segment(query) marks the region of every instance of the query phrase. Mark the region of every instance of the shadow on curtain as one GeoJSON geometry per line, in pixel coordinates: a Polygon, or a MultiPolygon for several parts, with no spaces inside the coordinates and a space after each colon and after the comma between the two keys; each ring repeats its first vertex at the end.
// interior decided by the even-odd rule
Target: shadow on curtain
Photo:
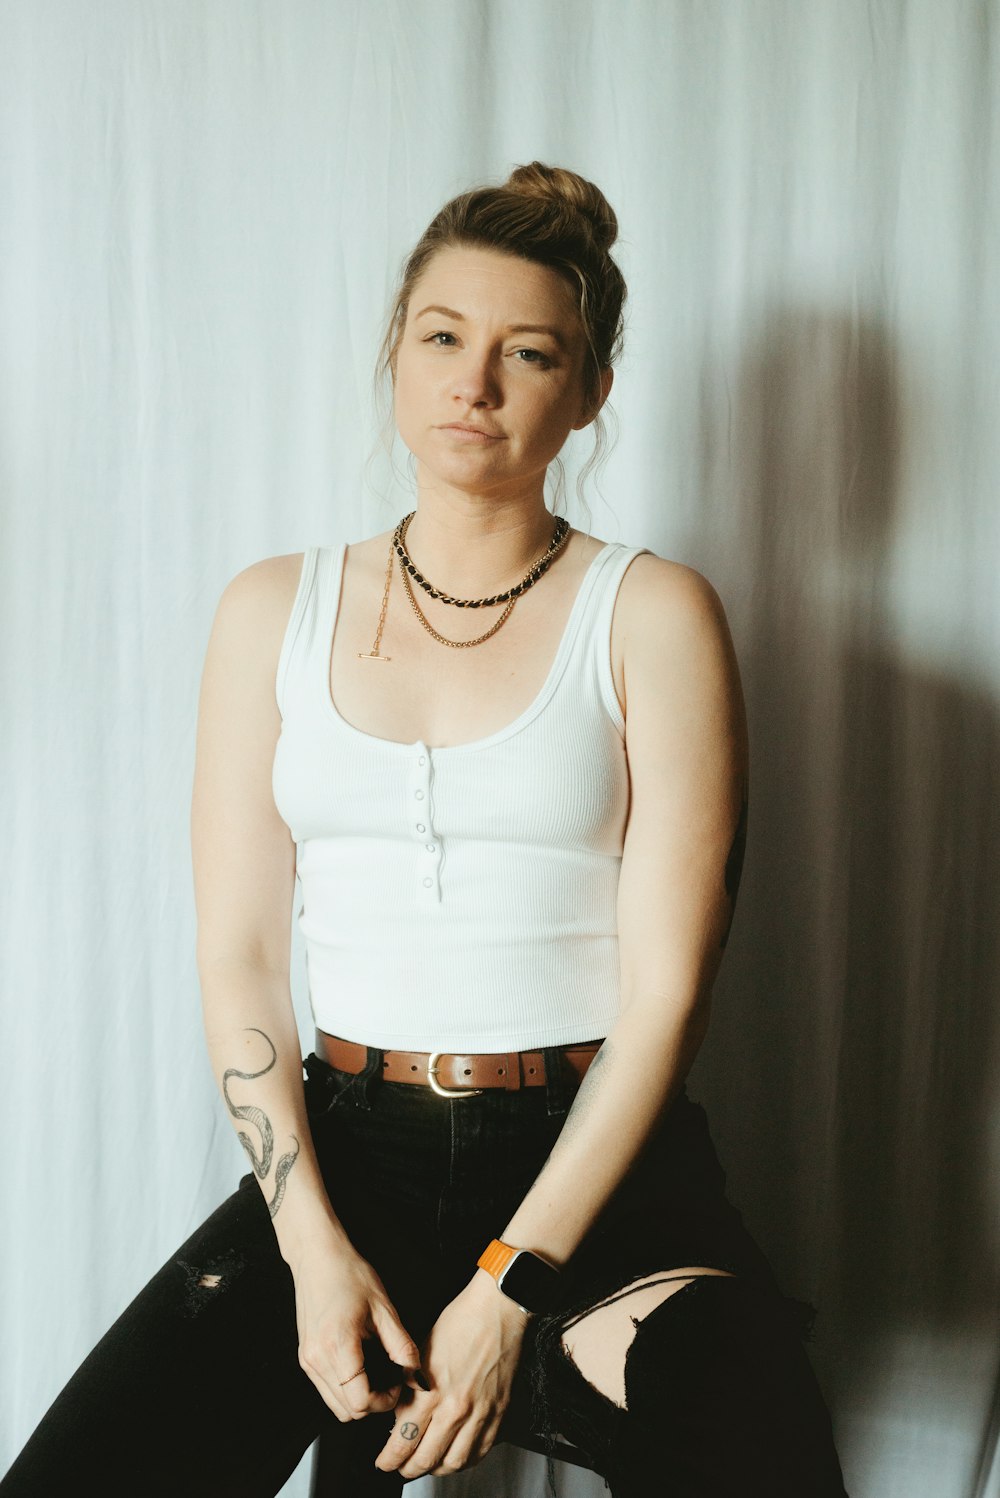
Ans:
{"type": "MultiPolygon", "coordinates": [[[[806,1293],[820,1304],[815,1361],[829,1395],[844,1410],[885,1409],[890,1363],[906,1348],[995,1337],[997,1205],[993,1125],[1000,1025],[997,896],[1000,885],[1000,717],[991,693],[919,659],[893,612],[892,582],[900,525],[895,507],[901,459],[911,441],[919,452],[919,414],[901,410],[893,344],[883,324],[814,309],[780,308],[766,314],[740,366],[734,389],[710,362],[699,394],[705,514],[698,561],[724,596],[740,654],[751,729],[752,771],[747,875],[698,1084],[730,1169],[730,1188],[793,1293],[806,1293]]],[[[979,1492],[997,1436],[987,1407],[959,1409],[953,1367],[940,1374],[941,1420],[957,1417],[984,1431],[979,1492]]],[[[942,512],[964,507],[962,545],[975,546],[969,495],[941,495],[942,512]]]]}

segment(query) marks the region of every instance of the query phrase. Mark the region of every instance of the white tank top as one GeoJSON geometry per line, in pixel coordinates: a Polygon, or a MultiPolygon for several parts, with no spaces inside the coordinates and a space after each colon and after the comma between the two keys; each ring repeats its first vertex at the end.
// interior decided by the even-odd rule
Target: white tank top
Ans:
{"type": "Polygon", "coordinates": [[[616,897],[630,794],[623,721],[611,673],[610,631],[617,590],[630,561],[646,549],[610,542],[590,561],[546,680],[532,703],[510,725],[475,741],[445,748],[381,739],[351,726],[334,707],[328,676],[346,545],[308,548],[276,669],[276,695],[282,721],[271,780],[276,806],[295,841],[309,994],[316,1025],[330,1033],[386,1049],[488,1052],[529,1049],[605,1037],[617,1017],[620,997],[616,897]]]}

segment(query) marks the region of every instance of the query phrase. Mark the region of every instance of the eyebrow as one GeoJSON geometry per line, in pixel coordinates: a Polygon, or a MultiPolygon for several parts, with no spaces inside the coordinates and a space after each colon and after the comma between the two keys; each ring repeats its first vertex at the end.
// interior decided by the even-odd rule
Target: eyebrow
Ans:
{"type": "MultiPolygon", "coordinates": [[[[541,325],[518,324],[509,326],[507,331],[511,333],[539,333],[549,335],[561,349],[566,350],[565,340],[559,331],[551,326],[541,325]]],[[[416,314],[414,320],[429,313],[436,313],[458,321],[465,321],[464,315],[453,309],[438,305],[429,305],[416,314]]]]}

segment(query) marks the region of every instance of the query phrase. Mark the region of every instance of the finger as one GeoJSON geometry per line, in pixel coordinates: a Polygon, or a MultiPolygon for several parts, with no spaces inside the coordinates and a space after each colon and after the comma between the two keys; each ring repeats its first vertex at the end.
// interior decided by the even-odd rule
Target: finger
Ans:
{"type": "Polygon", "coordinates": [[[320,1375],[310,1370],[306,1370],[324,1401],[341,1423],[351,1423],[355,1417],[353,1412],[339,1399],[333,1387],[320,1375]]]}
{"type": "Polygon", "coordinates": [[[388,1356],[395,1363],[406,1369],[417,1369],[420,1365],[420,1352],[415,1342],[403,1326],[397,1315],[391,1307],[382,1303],[376,1303],[372,1309],[372,1316],[375,1329],[388,1356]]]}
{"type": "Polygon", "coordinates": [[[488,1436],[491,1420],[484,1416],[477,1419],[473,1418],[455,1427],[451,1443],[447,1444],[431,1472],[435,1475],[448,1475],[474,1465],[486,1455],[492,1442],[488,1436]]]}
{"type": "Polygon", "coordinates": [[[373,1394],[370,1384],[360,1337],[355,1334],[340,1342],[330,1360],[333,1376],[327,1381],[336,1383],[338,1396],[355,1418],[360,1418],[373,1410],[390,1408],[394,1402],[386,1403],[387,1397],[384,1393],[373,1394]]]}
{"type": "Polygon", "coordinates": [[[450,1455],[455,1439],[462,1433],[462,1421],[443,1427],[439,1408],[433,1415],[422,1436],[413,1443],[414,1447],[398,1469],[399,1475],[408,1480],[433,1473],[447,1474],[460,1469],[445,1464],[450,1461],[450,1455]]]}
{"type": "Polygon", "coordinates": [[[393,1399],[397,1398],[399,1391],[405,1386],[412,1388],[422,1387],[426,1393],[430,1387],[419,1369],[408,1368],[390,1359],[378,1336],[373,1334],[365,1337],[362,1343],[364,1363],[370,1387],[375,1395],[382,1395],[391,1390],[393,1399]]]}
{"type": "Polygon", "coordinates": [[[405,1442],[411,1449],[402,1452],[402,1461],[397,1466],[398,1474],[406,1479],[418,1478],[433,1472],[448,1472],[459,1469],[444,1465],[455,1440],[462,1433],[465,1422],[462,1418],[446,1419],[439,1403],[431,1407],[429,1419],[425,1417],[422,1422],[410,1409],[396,1423],[392,1435],[400,1438],[395,1443],[390,1436],[390,1445],[400,1446],[405,1442]]]}
{"type": "Polygon", "coordinates": [[[324,1401],[341,1423],[348,1423],[355,1417],[339,1396],[339,1388],[328,1381],[320,1370],[312,1365],[300,1348],[299,1355],[300,1365],[319,1392],[324,1401]]]}
{"type": "Polygon", "coordinates": [[[431,1407],[428,1402],[422,1400],[420,1409],[412,1402],[398,1408],[395,1422],[388,1438],[375,1463],[376,1468],[385,1471],[395,1471],[412,1459],[430,1423],[431,1407]]]}
{"type": "Polygon", "coordinates": [[[499,1426],[499,1421],[492,1422],[483,1420],[469,1433],[468,1426],[460,1432],[443,1458],[443,1463],[448,1463],[447,1468],[434,1469],[442,1475],[457,1470],[465,1470],[481,1462],[494,1444],[499,1426]]]}
{"type": "Polygon", "coordinates": [[[387,1388],[373,1389],[366,1374],[360,1373],[354,1378],[340,1386],[341,1397],[346,1397],[349,1407],[354,1413],[356,1419],[371,1413],[383,1413],[396,1408],[402,1387],[401,1381],[387,1388]]]}
{"type": "Polygon", "coordinates": [[[361,1342],[360,1362],[353,1371],[354,1376],[341,1386],[338,1381],[342,1396],[349,1391],[352,1396],[358,1386],[357,1399],[350,1399],[352,1406],[363,1398],[365,1402],[364,1413],[385,1413],[395,1408],[407,1377],[407,1370],[389,1360],[379,1339],[374,1335],[366,1335],[361,1342]]]}
{"type": "Polygon", "coordinates": [[[361,1400],[369,1397],[368,1382],[360,1343],[356,1338],[333,1348],[322,1344],[310,1346],[300,1345],[299,1354],[300,1363],[328,1405],[342,1422],[359,1419],[371,1411],[361,1400]],[[355,1392],[363,1385],[361,1392],[355,1392]]]}

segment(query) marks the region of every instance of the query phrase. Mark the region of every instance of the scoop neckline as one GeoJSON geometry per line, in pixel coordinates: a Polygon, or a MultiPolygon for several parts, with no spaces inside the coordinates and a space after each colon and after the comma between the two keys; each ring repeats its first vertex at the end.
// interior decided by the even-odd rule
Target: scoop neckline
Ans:
{"type": "Polygon", "coordinates": [[[487,748],[519,732],[543,709],[558,683],[599,564],[619,542],[606,541],[588,564],[578,588],[548,672],[536,696],[516,719],[487,736],[457,744],[431,746],[422,740],[402,741],[385,738],[360,729],[343,717],[334,702],[331,688],[332,654],[342,597],[343,574],[348,542],[341,542],[334,572],[332,591],[334,606],[326,623],[325,649],[319,653],[325,667],[322,698],[327,715],[346,733],[368,743],[396,752],[423,751],[436,756],[487,748]]]}

